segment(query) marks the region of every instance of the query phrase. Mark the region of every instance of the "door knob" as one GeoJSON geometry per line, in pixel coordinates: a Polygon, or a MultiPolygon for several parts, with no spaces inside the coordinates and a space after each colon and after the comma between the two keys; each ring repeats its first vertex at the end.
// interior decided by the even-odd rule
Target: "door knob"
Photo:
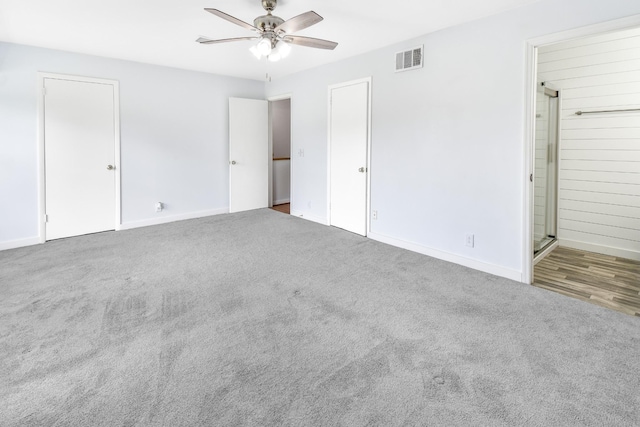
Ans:
{"type": "Polygon", "coordinates": [[[113,165],[107,165],[107,170],[111,170],[115,169],[113,165]]]}
{"type": "Polygon", "coordinates": [[[236,163],[236,161],[234,160],[230,162],[231,165],[235,165],[236,163]]]}
{"type": "Polygon", "coordinates": [[[358,170],[359,172],[363,173],[367,170],[363,167],[360,167],[358,170]]]}

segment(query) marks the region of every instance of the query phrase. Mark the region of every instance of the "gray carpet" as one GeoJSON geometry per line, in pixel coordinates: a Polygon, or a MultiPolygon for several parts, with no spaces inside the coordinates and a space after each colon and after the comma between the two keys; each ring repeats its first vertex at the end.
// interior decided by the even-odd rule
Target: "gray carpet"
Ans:
{"type": "Polygon", "coordinates": [[[640,425],[640,318],[632,317],[549,292],[375,242],[353,234],[265,209],[119,232],[110,232],[50,242],[44,245],[0,252],[0,425],[9,426],[377,426],[483,425],[488,426],[640,425]]]}

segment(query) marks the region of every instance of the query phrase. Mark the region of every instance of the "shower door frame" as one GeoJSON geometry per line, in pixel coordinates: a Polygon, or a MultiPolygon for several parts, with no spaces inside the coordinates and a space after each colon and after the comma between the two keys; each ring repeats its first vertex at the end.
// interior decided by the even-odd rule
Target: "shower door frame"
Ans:
{"type": "MultiPolygon", "coordinates": [[[[557,228],[559,212],[558,209],[558,199],[559,189],[558,184],[560,140],[560,135],[561,131],[560,126],[560,116],[562,100],[559,91],[549,86],[542,82],[543,87],[542,96],[548,97],[548,108],[547,145],[548,155],[549,156],[549,147],[553,146],[553,164],[549,167],[549,157],[547,159],[547,164],[545,194],[545,230],[546,238],[552,238],[537,251],[535,249],[536,240],[533,238],[533,259],[534,265],[542,259],[558,245],[557,228]],[[548,221],[550,217],[554,226],[549,227],[548,221]],[[551,227],[553,230],[553,237],[548,233],[551,227]],[[553,142],[550,140],[553,132],[553,142]]],[[[535,206],[535,171],[534,173],[534,187],[533,194],[535,206]]],[[[534,154],[533,163],[534,161],[533,171],[536,167],[536,158],[534,154]]],[[[536,149],[534,142],[534,152],[536,149]]]]}

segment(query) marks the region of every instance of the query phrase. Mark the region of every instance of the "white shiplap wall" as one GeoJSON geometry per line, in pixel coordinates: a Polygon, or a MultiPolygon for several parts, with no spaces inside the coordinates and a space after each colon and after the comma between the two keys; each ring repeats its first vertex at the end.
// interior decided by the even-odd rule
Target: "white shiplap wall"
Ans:
{"type": "Polygon", "coordinates": [[[560,112],[558,238],[562,245],[640,260],[640,111],[576,115],[576,111],[614,110],[640,108],[640,28],[541,47],[538,53],[538,80],[547,82],[560,91],[562,108],[560,112]]]}

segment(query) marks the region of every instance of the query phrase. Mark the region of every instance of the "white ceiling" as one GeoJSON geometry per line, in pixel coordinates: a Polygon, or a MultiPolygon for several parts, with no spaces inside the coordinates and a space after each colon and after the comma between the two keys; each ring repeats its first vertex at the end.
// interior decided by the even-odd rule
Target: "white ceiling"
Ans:
{"type": "Polygon", "coordinates": [[[37,46],[212,73],[262,80],[267,72],[276,78],[386,46],[451,26],[538,1],[534,0],[398,0],[391,1],[371,0],[280,0],[274,14],[286,20],[310,9],[324,17],[324,21],[295,34],[337,41],[340,45],[333,51],[294,46],[289,57],[277,63],[258,62],[248,51],[251,41],[201,46],[194,40],[202,35],[212,39],[249,36],[253,33],[204,11],[205,7],[218,9],[252,24],[254,18],[265,13],[259,0],[162,0],[146,1],[124,0],[0,0],[0,41],[37,46]]]}

